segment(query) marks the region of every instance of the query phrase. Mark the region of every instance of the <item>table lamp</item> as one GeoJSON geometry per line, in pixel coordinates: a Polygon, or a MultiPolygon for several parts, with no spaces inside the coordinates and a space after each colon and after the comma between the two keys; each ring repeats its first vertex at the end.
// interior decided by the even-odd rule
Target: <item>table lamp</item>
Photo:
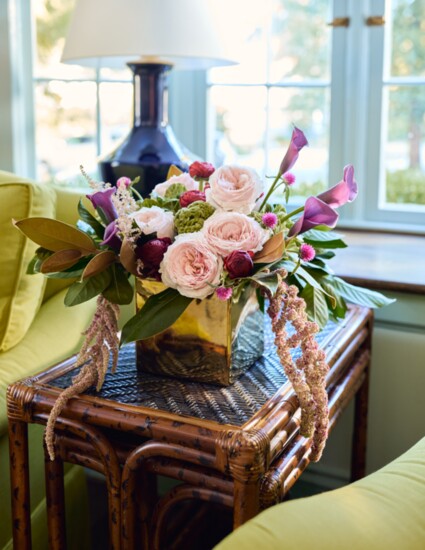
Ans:
{"type": "Polygon", "coordinates": [[[212,13],[210,0],[79,0],[73,13],[62,56],[62,61],[100,69],[104,67],[122,68],[126,62],[133,72],[134,94],[133,126],[129,134],[113,152],[101,158],[99,163],[102,179],[114,184],[120,176],[141,177],[137,189],[146,195],[156,184],[165,180],[169,167],[173,164],[184,170],[192,160],[190,154],[178,141],[168,121],[168,75],[173,66],[183,69],[203,69],[235,63],[225,56],[212,13]]]}

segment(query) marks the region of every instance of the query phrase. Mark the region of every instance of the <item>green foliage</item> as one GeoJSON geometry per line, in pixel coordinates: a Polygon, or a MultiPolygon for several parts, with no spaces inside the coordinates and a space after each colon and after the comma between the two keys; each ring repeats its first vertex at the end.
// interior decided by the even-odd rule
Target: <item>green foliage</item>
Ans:
{"type": "Polygon", "coordinates": [[[390,203],[400,203],[425,205],[425,174],[419,170],[409,169],[411,170],[402,170],[395,172],[387,172],[386,187],[386,200],[390,203]]]}
{"type": "Polygon", "coordinates": [[[192,299],[181,295],[177,290],[168,287],[167,289],[155,295],[150,296],[141,310],[127,322],[123,328],[121,338],[121,346],[135,341],[147,339],[163,331],[172,325],[182,314],[192,301],[192,299]]]}
{"type": "Polygon", "coordinates": [[[65,297],[64,302],[66,306],[74,306],[87,301],[101,294],[109,285],[111,281],[111,276],[108,270],[91,277],[90,277],[82,281],[77,281],[70,286],[65,297]]]}

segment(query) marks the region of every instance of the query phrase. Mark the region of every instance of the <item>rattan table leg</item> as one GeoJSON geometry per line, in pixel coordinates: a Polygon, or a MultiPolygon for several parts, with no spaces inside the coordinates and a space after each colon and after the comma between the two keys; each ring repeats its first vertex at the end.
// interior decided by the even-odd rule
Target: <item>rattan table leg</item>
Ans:
{"type": "Polygon", "coordinates": [[[15,420],[9,420],[9,449],[12,504],[13,540],[15,550],[31,550],[32,546],[31,541],[30,493],[29,480],[28,445],[28,428],[27,423],[15,420]]]}
{"type": "Polygon", "coordinates": [[[366,472],[366,455],[367,433],[368,400],[369,390],[369,365],[365,370],[365,378],[355,396],[354,428],[352,446],[351,469],[351,481],[355,481],[364,477],[366,472]]]}
{"type": "Polygon", "coordinates": [[[234,497],[233,528],[235,529],[259,513],[260,509],[260,477],[248,483],[235,479],[234,482],[234,497]]]}
{"type": "Polygon", "coordinates": [[[45,446],[45,478],[46,492],[47,514],[49,541],[49,550],[66,550],[66,532],[65,509],[64,480],[64,473],[63,462],[60,458],[56,457],[54,461],[51,461],[45,446]]]}

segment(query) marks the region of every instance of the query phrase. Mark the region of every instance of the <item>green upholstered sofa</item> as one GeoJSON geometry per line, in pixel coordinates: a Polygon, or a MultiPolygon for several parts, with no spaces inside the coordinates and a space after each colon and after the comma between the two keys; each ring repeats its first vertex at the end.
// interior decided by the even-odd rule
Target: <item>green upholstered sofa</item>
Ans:
{"type": "Polygon", "coordinates": [[[311,497],[287,502],[275,506],[263,512],[235,531],[218,545],[214,550],[303,550],[307,549],[324,550],[425,550],[425,437],[408,451],[385,467],[361,480],[346,487],[311,497]]]}
{"type": "MultiPolygon", "coordinates": [[[[77,216],[77,206],[80,195],[78,191],[38,184],[23,179],[6,172],[0,172],[0,384],[0,550],[12,548],[7,423],[5,395],[7,386],[18,379],[31,376],[75,353],[80,345],[82,332],[88,325],[95,309],[95,300],[67,309],[63,303],[67,281],[56,279],[45,280],[42,275],[29,275],[25,273],[28,262],[34,253],[36,245],[27,240],[12,226],[11,218],[20,219],[32,216],[54,217],[69,223],[75,223],[77,216]]],[[[45,515],[44,480],[44,459],[42,449],[43,428],[39,426],[29,426],[30,443],[31,503],[33,548],[40,550],[47,548],[47,527],[45,515]]],[[[87,498],[84,471],[76,466],[67,468],[65,481],[67,493],[68,547],[82,549],[89,546],[87,542],[88,525],[87,498]]]]}

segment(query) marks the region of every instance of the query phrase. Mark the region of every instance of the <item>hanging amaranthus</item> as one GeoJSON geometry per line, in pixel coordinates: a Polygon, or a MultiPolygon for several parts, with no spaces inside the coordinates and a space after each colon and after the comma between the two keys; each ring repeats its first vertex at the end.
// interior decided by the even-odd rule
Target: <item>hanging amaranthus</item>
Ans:
{"type": "Polygon", "coordinates": [[[55,459],[54,446],[54,426],[56,421],[69,399],[84,392],[92,385],[96,385],[97,392],[102,388],[111,357],[112,363],[112,373],[116,369],[118,358],[118,350],[119,346],[118,333],[119,306],[110,302],[101,295],[97,299],[97,309],[90,325],[84,333],[85,339],[76,361],[76,367],[82,367],[78,375],[73,378],[72,384],[62,392],[56,401],[50,413],[45,432],[45,439],[48,452],[51,460],[55,459]]]}
{"type": "Polygon", "coordinates": [[[305,437],[312,437],[312,447],[311,460],[317,462],[321,457],[328,433],[329,416],[328,409],[328,399],[325,385],[326,377],[329,368],[325,360],[325,354],[319,347],[313,336],[320,330],[316,323],[308,321],[305,301],[298,296],[298,289],[294,286],[289,286],[282,280],[275,294],[270,300],[268,311],[272,324],[278,356],[288,378],[291,383],[298,398],[301,408],[301,420],[300,433],[305,437]],[[301,350],[301,355],[294,364],[290,350],[299,346],[301,350]],[[286,332],[286,325],[289,321],[293,326],[296,332],[289,338],[286,332]]]}

